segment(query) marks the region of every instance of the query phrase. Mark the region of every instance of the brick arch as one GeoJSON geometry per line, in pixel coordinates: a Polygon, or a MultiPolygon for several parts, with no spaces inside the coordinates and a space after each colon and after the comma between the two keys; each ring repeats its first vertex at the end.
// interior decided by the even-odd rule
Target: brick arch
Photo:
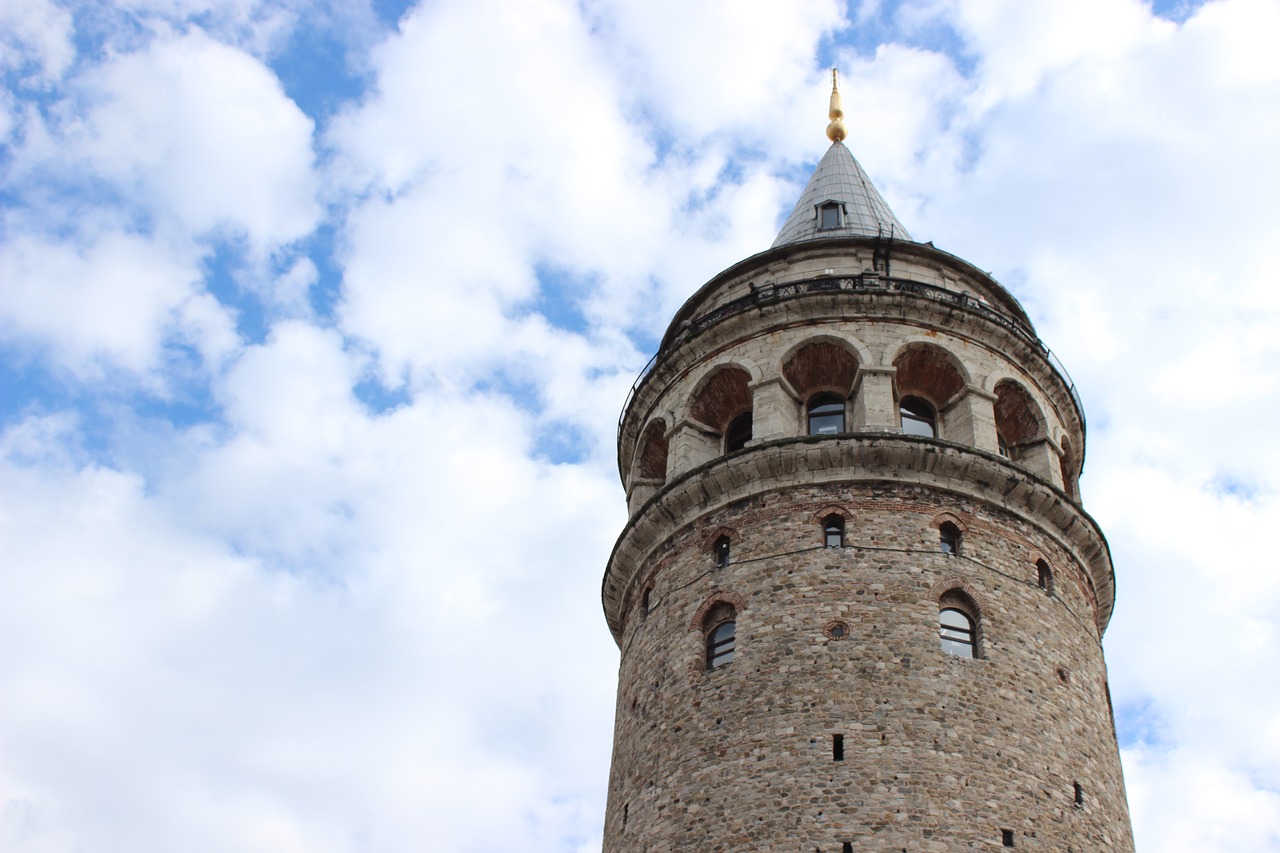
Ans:
{"type": "Polygon", "coordinates": [[[733,418],[752,409],[752,399],[750,390],[751,376],[744,368],[730,363],[714,369],[702,379],[692,396],[690,414],[692,418],[717,431],[723,432],[733,418]]]}
{"type": "Polygon", "coordinates": [[[845,521],[846,525],[853,519],[851,512],[843,507],[835,504],[829,504],[812,515],[814,522],[820,525],[824,523],[826,519],[833,515],[839,516],[845,521]]]}
{"type": "Polygon", "coordinates": [[[1022,384],[1012,379],[1003,379],[996,384],[994,410],[997,431],[1010,446],[1016,446],[1043,436],[1046,430],[1044,417],[1040,408],[1031,395],[1022,384]]]}
{"type": "Polygon", "coordinates": [[[834,391],[847,398],[850,394],[860,365],[858,355],[847,343],[826,337],[806,340],[789,351],[782,360],[782,374],[802,399],[807,399],[814,393],[825,391],[834,391]]]}
{"type": "Polygon", "coordinates": [[[958,575],[936,582],[930,589],[928,596],[935,604],[940,603],[943,597],[952,592],[959,592],[968,597],[978,609],[983,620],[989,617],[990,607],[987,598],[967,581],[958,575]]]}
{"type": "Polygon", "coordinates": [[[950,523],[956,526],[962,534],[967,534],[969,530],[968,526],[960,516],[948,511],[944,511],[934,516],[930,523],[930,527],[940,530],[943,524],[950,523]]]}
{"type": "Polygon", "coordinates": [[[636,476],[645,479],[666,481],[669,444],[667,434],[669,427],[664,417],[657,417],[650,421],[642,432],[637,453],[635,466],[636,476]]]}
{"type": "Polygon", "coordinates": [[[733,542],[738,542],[740,534],[736,529],[723,525],[702,536],[702,547],[707,548],[711,548],[722,536],[727,537],[733,542]]]}
{"type": "Polygon", "coordinates": [[[968,384],[967,372],[961,361],[950,352],[939,345],[919,342],[905,344],[894,357],[892,364],[896,371],[896,382],[898,397],[919,396],[939,409],[968,384]]]}
{"type": "Polygon", "coordinates": [[[707,597],[694,613],[689,625],[689,631],[701,631],[703,627],[703,622],[708,612],[718,604],[727,603],[733,606],[736,613],[740,613],[745,609],[746,603],[742,596],[734,592],[725,590],[718,590],[707,597]]]}

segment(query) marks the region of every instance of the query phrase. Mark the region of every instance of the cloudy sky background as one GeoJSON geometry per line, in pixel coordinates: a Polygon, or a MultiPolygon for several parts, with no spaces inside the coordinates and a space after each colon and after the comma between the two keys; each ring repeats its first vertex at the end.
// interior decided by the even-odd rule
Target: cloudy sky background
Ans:
{"type": "Polygon", "coordinates": [[[614,456],[616,419],[628,388],[680,303],[717,270],[767,247],[823,150],[829,67],[841,66],[851,146],[910,232],[991,271],[1020,299],[1080,387],[1090,424],[1082,497],[1110,539],[1118,577],[1118,605],[1106,642],[1131,807],[1140,853],[1280,851],[1280,444],[1280,5],[1272,0],[1143,3],[1136,0],[912,0],[842,4],[831,0],[479,0],[406,4],[397,0],[4,0],[0,11],[0,637],[0,848],[9,851],[598,851],[609,759],[617,653],[600,612],[599,577],[625,512],[614,456]]]}

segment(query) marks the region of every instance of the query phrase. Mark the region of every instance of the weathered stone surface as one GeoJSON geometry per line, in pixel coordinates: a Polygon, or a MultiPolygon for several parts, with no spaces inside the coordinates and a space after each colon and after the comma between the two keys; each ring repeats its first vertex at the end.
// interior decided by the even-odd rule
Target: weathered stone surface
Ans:
{"type": "Polygon", "coordinates": [[[716,277],[681,309],[651,370],[628,403],[619,436],[619,461],[632,513],[606,568],[602,592],[606,616],[622,651],[604,850],[608,853],[791,851],[948,851],[1004,848],[1010,832],[1015,849],[1085,853],[1133,848],[1100,642],[1114,603],[1114,575],[1105,538],[1075,498],[1084,420],[1062,374],[1052,365],[1018,304],[989,277],[929,245],[894,245],[893,275],[968,295],[954,300],[872,277],[877,248],[862,240],[830,240],[763,253],[716,277]],[[977,659],[950,656],[939,641],[939,610],[957,605],[976,618],[977,659]],[[817,391],[846,394],[846,434],[806,436],[806,401],[817,391]],[[908,394],[924,398],[938,411],[939,438],[901,435],[897,403],[908,394]],[[732,613],[736,634],[733,661],[709,670],[707,638],[732,613]],[[753,411],[753,441],[727,456],[720,430],[745,405],[753,411]],[[824,523],[843,519],[843,547],[824,547],[824,523]],[[960,554],[942,552],[941,530],[960,530],[960,554]],[[1039,560],[1052,569],[1051,589],[1040,588],[1039,560]],[[726,535],[730,540],[727,566],[714,544],[726,535]]]}

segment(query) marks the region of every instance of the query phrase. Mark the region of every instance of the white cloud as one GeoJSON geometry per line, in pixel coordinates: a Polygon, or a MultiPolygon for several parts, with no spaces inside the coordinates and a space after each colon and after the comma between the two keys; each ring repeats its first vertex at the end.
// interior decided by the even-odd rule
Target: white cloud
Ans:
{"type": "Polygon", "coordinates": [[[75,51],[72,42],[72,18],[70,13],[50,0],[9,0],[0,7],[0,46],[5,47],[0,53],[0,68],[17,72],[24,77],[33,77],[35,85],[48,85],[62,76],[74,59],[75,51]],[[31,69],[30,75],[21,73],[26,67],[31,69]]]}
{"type": "Polygon", "coordinates": [[[1121,597],[1107,644],[1140,851],[1277,850],[1280,731],[1273,671],[1280,587],[1267,569],[1280,489],[1280,457],[1266,431],[1278,415],[1280,298],[1272,285],[1280,176],[1271,149],[1280,94],[1276,5],[1252,0],[1206,3],[1176,26],[1137,3],[919,4],[896,11],[897,43],[856,54],[834,3],[774,6],[535,2],[421,5],[378,49],[349,59],[371,74],[365,96],[321,130],[326,166],[315,169],[311,125],[269,67],[317,12],[328,26],[347,12],[292,4],[146,1],[122,7],[142,35],[111,40],[101,59],[63,57],[59,14],[34,19],[21,49],[41,74],[74,76],[40,103],[14,92],[6,189],[16,201],[0,250],[5,352],[62,375],[89,403],[68,411],[34,397],[35,417],[10,416],[0,446],[0,522],[6,595],[0,599],[0,678],[16,701],[0,704],[0,844],[7,849],[401,849],[429,836],[440,850],[598,850],[616,657],[599,612],[599,571],[625,513],[611,458],[617,409],[642,355],[632,337],[658,336],[678,304],[718,269],[767,246],[794,196],[794,162],[820,157],[829,77],[814,56],[834,53],[842,68],[851,145],[913,234],[996,272],[1016,289],[1082,386],[1091,426],[1084,500],[1112,541],[1121,597]],[[162,394],[189,379],[169,355],[190,346],[206,361],[210,420],[193,426],[122,406],[103,379],[122,367],[162,394]],[[265,339],[246,346],[210,278],[209,242],[231,236],[254,250],[234,284],[265,303],[265,339]],[[373,413],[355,391],[373,374],[394,390],[396,405],[373,413]],[[342,275],[334,313],[310,306],[331,261],[342,275]],[[305,240],[319,222],[337,231],[334,257],[307,256],[305,240]],[[927,43],[937,25],[960,33],[963,56],[927,43]],[[1175,645],[1168,620],[1188,614],[1195,642],[1175,645]],[[552,462],[558,434],[573,434],[575,462],[552,462]],[[317,197],[341,211],[326,222],[317,197]]]}
{"type": "Polygon", "coordinates": [[[0,251],[0,280],[5,281],[5,303],[0,312],[0,339],[44,354],[59,368],[92,380],[118,367],[146,376],[158,368],[166,343],[175,342],[194,347],[207,362],[215,363],[228,356],[237,342],[233,321],[226,310],[200,288],[201,271],[195,251],[108,229],[79,240],[56,242],[19,230],[0,251]]]}
{"type": "Polygon", "coordinates": [[[81,96],[91,105],[67,152],[82,159],[91,169],[140,204],[170,215],[193,234],[225,229],[246,235],[252,243],[264,249],[302,237],[314,227],[319,213],[310,147],[312,123],[285,95],[272,72],[247,54],[213,41],[196,31],[180,38],[155,41],[141,52],[116,57],[80,80],[81,96]]]}

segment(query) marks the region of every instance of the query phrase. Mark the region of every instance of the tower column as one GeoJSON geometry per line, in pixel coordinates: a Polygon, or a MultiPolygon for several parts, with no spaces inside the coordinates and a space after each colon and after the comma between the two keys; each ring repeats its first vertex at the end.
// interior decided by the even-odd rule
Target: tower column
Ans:
{"type": "Polygon", "coordinates": [[[668,480],[719,456],[721,436],[700,423],[684,418],[676,424],[669,433],[669,455],[668,480]]]}
{"type": "Polygon", "coordinates": [[[896,368],[861,367],[855,379],[852,392],[853,402],[851,425],[855,430],[897,432],[900,427],[893,386],[896,368]]]}
{"type": "Polygon", "coordinates": [[[753,442],[758,442],[793,436],[798,433],[798,411],[799,401],[785,384],[785,380],[780,376],[749,385],[752,395],[753,417],[753,442]]]}
{"type": "Polygon", "coordinates": [[[956,394],[945,406],[942,413],[946,426],[944,438],[973,446],[994,453],[998,452],[998,441],[995,421],[994,396],[972,385],[968,385],[956,394]]]}

